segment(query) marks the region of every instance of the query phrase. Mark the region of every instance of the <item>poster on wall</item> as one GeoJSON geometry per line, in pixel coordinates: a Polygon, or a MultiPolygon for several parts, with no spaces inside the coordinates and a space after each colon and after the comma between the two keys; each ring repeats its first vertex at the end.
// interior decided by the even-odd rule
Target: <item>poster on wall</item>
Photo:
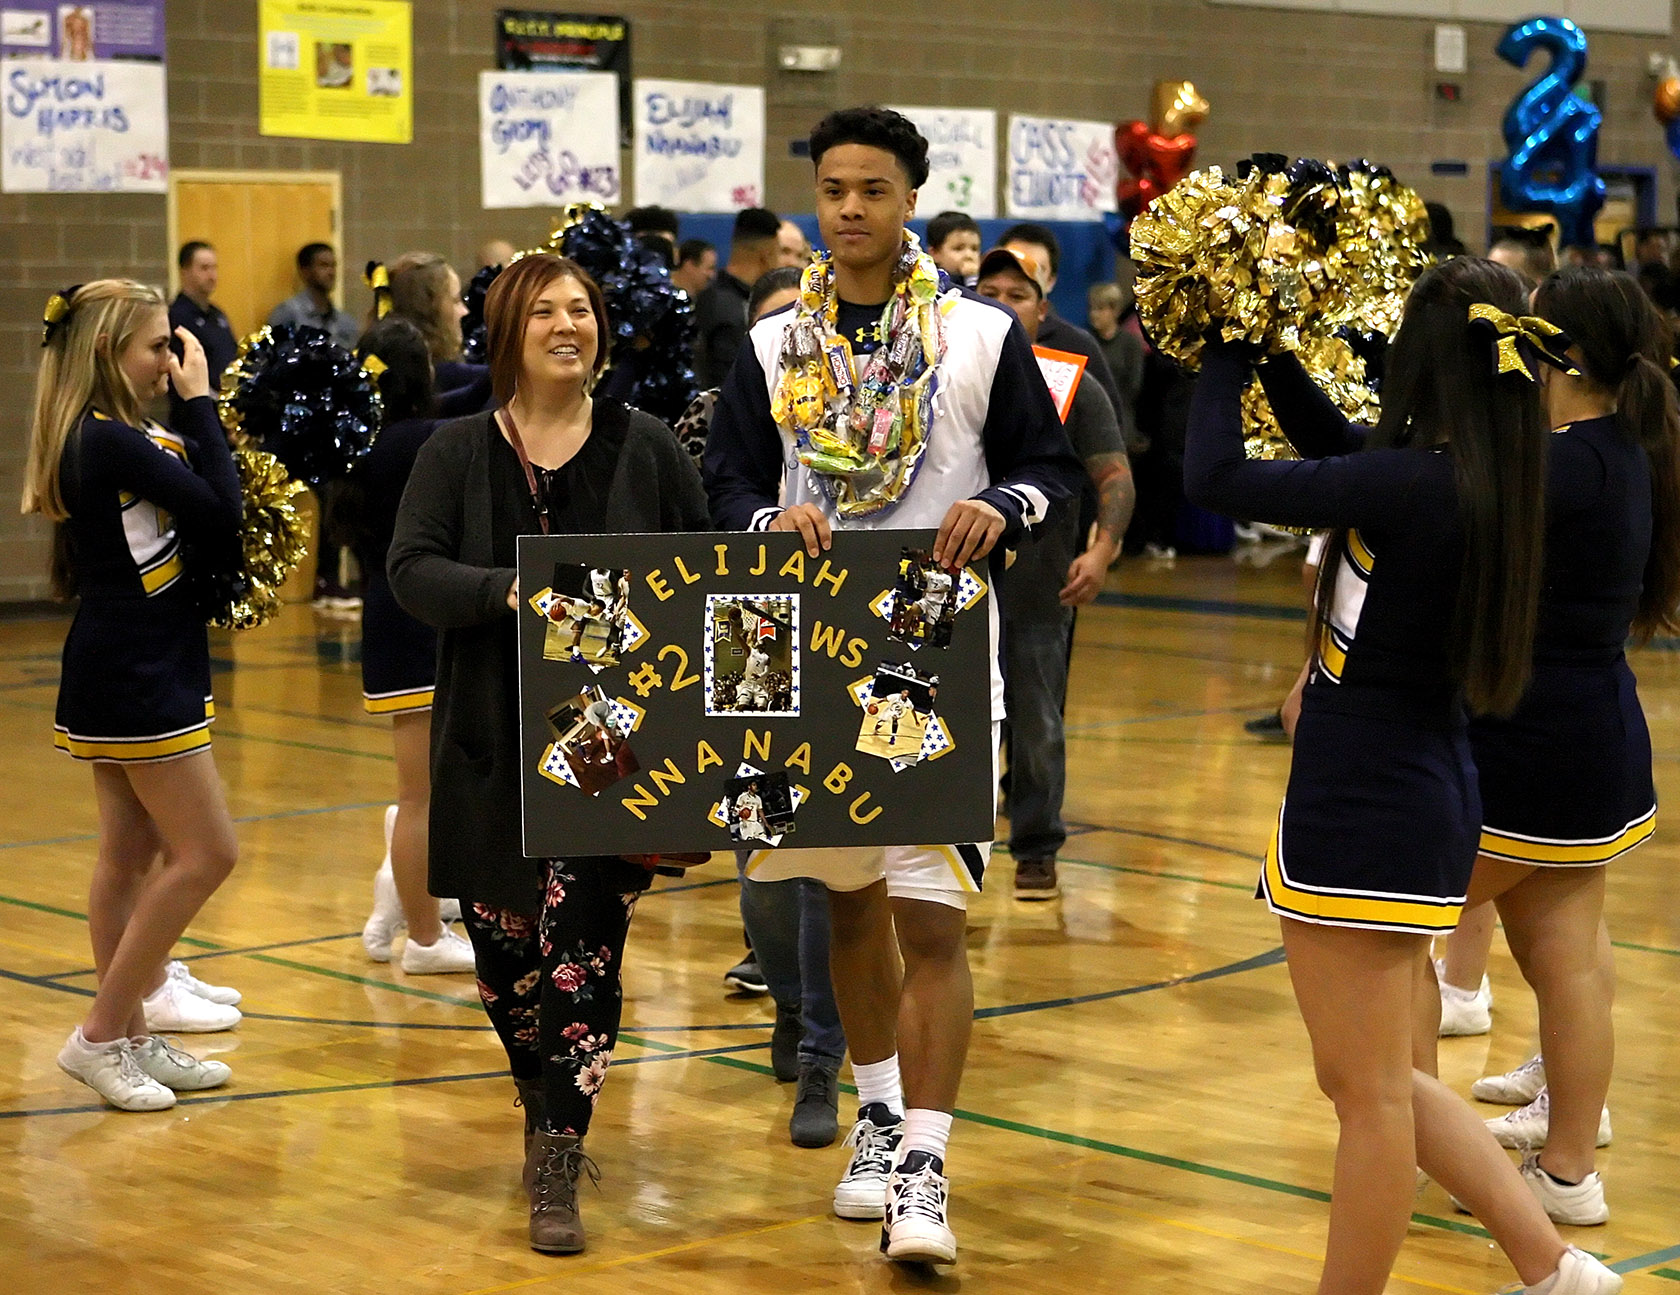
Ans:
{"type": "Polygon", "coordinates": [[[634,81],[635,205],[659,204],[685,212],[727,213],[761,204],[764,185],[765,97],[761,87],[641,78],[634,81]]]}
{"type": "Polygon", "coordinates": [[[534,856],[974,842],[992,839],[994,793],[987,591],[982,569],[945,570],[929,559],[935,531],[837,531],[831,551],[811,560],[796,533],[524,536],[519,540],[519,648],[524,849],[534,856]]]}
{"type": "Polygon", "coordinates": [[[162,62],[165,57],[164,0],[94,0],[82,3],[67,3],[63,0],[0,0],[0,56],[83,62],[114,59],[162,62]]]}
{"type": "Polygon", "coordinates": [[[365,142],[408,143],[412,141],[412,5],[405,0],[260,0],[259,73],[260,127],[261,135],[365,142]]]}
{"type": "Polygon", "coordinates": [[[4,60],[4,104],[0,120],[0,190],[10,193],[41,192],[125,192],[164,193],[169,188],[165,65],[157,62],[4,60]]]}
{"type": "Polygon", "coordinates": [[[997,158],[996,115],[991,109],[977,110],[895,105],[894,109],[910,119],[929,142],[929,180],[922,186],[918,208],[928,216],[944,210],[960,210],[977,219],[996,217],[997,158]]]}
{"type": "Polygon", "coordinates": [[[1007,172],[1007,216],[1012,219],[1057,220],[1098,220],[1103,213],[1116,210],[1115,184],[1120,170],[1111,123],[1082,120],[1012,115],[1009,124],[1007,172]]]}
{"type": "Polygon", "coordinates": [[[606,72],[488,72],[480,72],[482,206],[487,209],[561,206],[578,201],[614,204],[621,198],[618,103],[616,77],[606,72]]]}
{"type": "Polygon", "coordinates": [[[497,69],[527,71],[570,69],[611,72],[617,79],[622,145],[630,146],[632,76],[629,20],[621,16],[512,9],[498,9],[496,16],[495,48],[497,69]]]}

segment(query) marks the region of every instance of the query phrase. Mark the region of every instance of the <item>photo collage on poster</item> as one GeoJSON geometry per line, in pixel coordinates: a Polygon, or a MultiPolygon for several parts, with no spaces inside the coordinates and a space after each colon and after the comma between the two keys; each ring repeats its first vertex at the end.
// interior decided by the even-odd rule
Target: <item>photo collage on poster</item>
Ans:
{"type": "MultiPolygon", "coordinates": [[[[840,698],[804,697],[801,676],[802,638],[810,632],[812,652],[825,652],[824,619],[804,620],[826,606],[808,585],[800,592],[724,588],[719,592],[695,591],[694,639],[638,653],[651,636],[632,608],[635,572],[609,563],[555,562],[547,584],[524,601],[542,621],[540,653],[544,671],[578,671],[561,700],[541,711],[548,729],[538,771],[544,778],[592,797],[623,783],[616,795],[642,795],[651,775],[678,782],[667,752],[637,754],[635,734],[650,707],[677,690],[663,691],[690,669],[705,718],[798,719],[804,705],[844,705],[840,698]],[[591,677],[622,665],[628,674],[596,683],[591,677]]],[[[882,621],[890,648],[872,661],[861,637],[856,663],[869,670],[844,688],[859,715],[854,749],[901,773],[953,751],[956,738],[939,712],[940,658],[962,632],[986,634],[985,626],[958,626],[961,614],[983,601],[987,588],[971,571],[943,569],[925,548],[903,547],[881,575],[880,593],[861,604],[882,621]]],[[[716,769],[707,818],[740,849],[771,849],[796,836],[796,813],[810,792],[781,771],[742,762],[731,772],[716,769]]],[[[636,597],[669,598],[660,570],[649,566],[636,597]]],[[[643,609],[662,636],[670,634],[671,610],[650,600],[643,609]]],[[[693,734],[703,747],[708,736],[703,726],[693,734]]],[[[822,661],[838,659],[831,645],[822,661]]],[[[678,563],[687,584],[695,577],[678,563]]]]}

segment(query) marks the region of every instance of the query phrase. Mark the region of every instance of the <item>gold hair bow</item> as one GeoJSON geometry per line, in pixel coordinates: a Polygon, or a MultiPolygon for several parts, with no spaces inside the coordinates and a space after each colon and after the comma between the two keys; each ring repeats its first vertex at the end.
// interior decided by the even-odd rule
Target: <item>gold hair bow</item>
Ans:
{"type": "Polygon", "coordinates": [[[1563,330],[1542,318],[1531,316],[1512,316],[1487,303],[1474,303],[1469,308],[1469,322],[1486,326],[1496,335],[1495,370],[1497,374],[1519,373],[1532,383],[1539,379],[1528,363],[1530,357],[1539,359],[1572,376],[1580,376],[1580,371],[1568,357],[1567,352],[1572,343],[1563,330]]]}
{"type": "Polygon", "coordinates": [[[53,294],[47,300],[43,313],[43,324],[42,347],[47,346],[58,329],[69,316],[72,309],[71,301],[82,285],[76,284],[53,294]]]}
{"type": "Polygon", "coordinates": [[[376,320],[383,319],[392,308],[389,274],[384,264],[376,260],[370,260],[367,264],[363,279],[374,294],[376,320]]]}

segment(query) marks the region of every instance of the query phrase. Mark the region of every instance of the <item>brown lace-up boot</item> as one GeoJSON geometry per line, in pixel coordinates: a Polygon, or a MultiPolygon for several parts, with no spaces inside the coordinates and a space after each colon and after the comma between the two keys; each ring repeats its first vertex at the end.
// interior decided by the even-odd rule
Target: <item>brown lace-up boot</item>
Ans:
{"type": "Polygon", "coordinates": [[[600,1170],[583,1151],[580,1138],[575,1135],[553,1133],[539,1126],[533,1143],[534,1181],[531,1197],[529,1225],[529,1243],[534,1250],[547,1253],[576,1253],[585,1249],[585,1233],[578,1206],[578,1183],[585,1174],[598,1187],[600,1170]]]}
{"type": "Polygon", "coordinates": [[[523,1144],[524,1160],[522,1175],[523,1186],[528,1199],[532,1191],[535,1173],[535,1165],[532,1153],[536,1132],[545,1122],[545,1100],[543,1084],[540,1079],[515,1079],[517,1093],[514,1105],[524,1108],[523,1144]]]}

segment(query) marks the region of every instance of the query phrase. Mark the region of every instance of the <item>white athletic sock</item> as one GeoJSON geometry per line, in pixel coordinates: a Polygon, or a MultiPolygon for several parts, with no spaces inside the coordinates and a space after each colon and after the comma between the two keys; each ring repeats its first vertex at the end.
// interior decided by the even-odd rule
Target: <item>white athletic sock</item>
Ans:
{"type": "Polygon", "coordinates": [[[884,1060],[875,1063],[853,1064],[853,1073],[860,1108],[873,1103],[882,1103],[896,1116],[902,1116],[904,1110],[898,1057],[895,1053],[884,1060]]]}
{"type": "Polygon", "coordinates": [[[906,1112],[903,1135],[899,1146],[898,1159],[901,1164],[906,1153],[915,1150],[927,1152],[944,1159],[953,1122],[952,1114],[935,1110],[912,1108],[906,1112]]]}

